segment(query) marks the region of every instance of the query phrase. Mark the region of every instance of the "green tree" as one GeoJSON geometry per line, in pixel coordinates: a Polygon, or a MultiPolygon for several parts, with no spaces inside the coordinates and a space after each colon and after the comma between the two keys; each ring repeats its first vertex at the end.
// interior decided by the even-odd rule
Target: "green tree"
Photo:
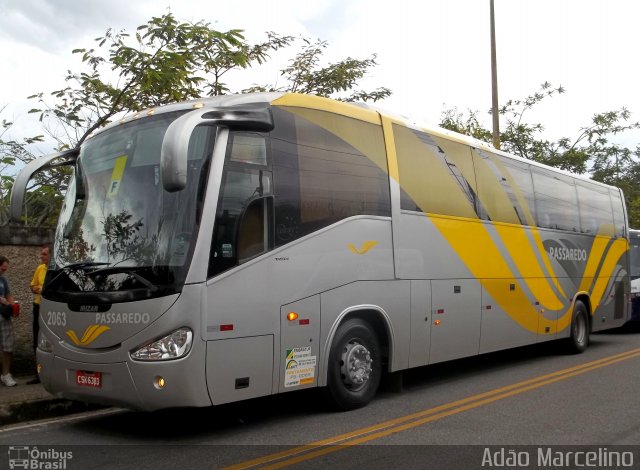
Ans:
{"type": "MultiPolygon", "coordinates": [[[[43,135],[26,138],[19,141],[7,138],[6,136],[14,123],[2,119],[0,126],[0,225],[6,225],[9,221],[9,200],[10,192],[13,186],[14,178],[11,174],[12,170],[18,161],[26,162],[35,158],[29,150],[30,146],[43,140],[43,135]]],[[[55,222],[62,199],[60,191],[51,186],[55,179],[52,174],[43,173],[36,176],[30,186],[30,190],[25,201],[26,211],[25,219],[29,225],[38,226],[46,225],[51,227],[55,222]]]]}
{"type": "MultiPolygon", "coordinates": [[[[234,29],[224,32],[213,29],[210,24],[202,21],[196,23],[180,22],[170,13],[152,19],[138,27],[134,36],[125,31],[107,30],[104,35],[95,39],[96,47],[75,49],[72,53],[80,55],[84,69],[80,72],[68,72],[66,79],[67,86],[50,94],[42,92],[29,96],[38,103],[30,112],[38,115],[45,133],[54,140],[57,151],[73,148],[82,143],[91,133],[119,115],[175,102],[206,96],[222,95],[233,91],[226,81],[229,72],[263,64],[268,61],[272,52],[302,43],[301,50],[282,72],[286,83],[278,91],[296,91],[347,100],[377,100],[392,94],[386,87],[367,92],[356,88],[369,69],[376,65],[375,55],[363,60],[349,58],[324,67],[319,66],[327,43],[268,32],[264,41],[254,44],[248,43],[240,30],[234,29]]],[[[43,187],[48,183],[54,188],[66,187],[69,170],[55,170],[42,173],[34,183],[44,202],[59,206],[60,193],[57,189],[49,195],[43,187]]],[[[19,161],[27,163],[36,157],[28,151],[30,143],[43,136],[20,141],[1,142],[0,164],[9,167],[19,161]]],[[[32,207],[33,217],[26,219],[29,224],[50,223],[58,213],[40,204],[32,207]]],[[[7,193],[13,182],[13,176],[3,176],[0,198],[0,224],[7,223],[7,193]]],[[[236,91],[276,90],[272,85],[257,86],[249,90],[236,91]]]]}
{"type": "Polygon", "coordinates": [[[109,28],[103,36],[96,39],[97,47],[89,49],[74,49],[73,54],[79,54],[86,69],[79,73],[69,72],[66,78],[67,86],[48,95],[41,93],[28,97],[38,101],[39,107],[30,111],[38,114],[49,134],[55,139],[60,150],[81,144],[92,132],[107,123],[116,115],[208,95],[223,94],[229,90],[220,79],[230,70],[247,68],[256,63],[263,63],[268,57],[269,52],[288,45],[293,38],[268,33],[268,39],[264,43],[251,45],[246,42],[240,30],[218,31],[205,22],[194,23],[179,22],[169,13],[139,26],[133,38],[125,31],[115,32],[109,28]]]}
{"type": "Polygon", "coordinates": [[[349,102],[360,101],[377,101],[391,95],[391,90],[383,86],[371,91],[357,89],[359,81],[363,79],[370,68],[376,65],[376,53],[365,59],[354,59],[350,57],[321,67],[323,51],[329,46],[326,41],[318,40],[313,42],[306,38],[301,38],[302,46],[300,52],[290,61],[290,65],[281,71],[281,76],[285,79],[285,84],[279,87],[273,85],[263,86],[255,86],[242,92],[273,91],[287,91],[327,97],[349,102]]]}
{"type": "MultiPolygon", "coordinates": [[[[587,125],[581,128],[575,137],[565,137],[552,141],[543,137],[544,127],[543,123],[531,123],[526,120],[529,111],[544,100],[565,92],[564,87],[554,87],[547,82],[542,84],[539,90],[523,99],[509,100],[498,110],[506,124],[501,133],[501,149],[515,155],[579,174],[588,174],[592,179],[623,188],[630,217],[630,226],[640,226],[640,145],[634,149],[624,147],[611,140],[616,136],[628,131],[640,129],[640,123],[631,121],[631,114],[626,108],[594,114],[587,125]]],[[[469,111],[463,113],[454,108],[443,112],[440,125],[451,130],[475,137],[492,145],[492,134],[490,130],[482,126],[478,111],[469,111]]]]}

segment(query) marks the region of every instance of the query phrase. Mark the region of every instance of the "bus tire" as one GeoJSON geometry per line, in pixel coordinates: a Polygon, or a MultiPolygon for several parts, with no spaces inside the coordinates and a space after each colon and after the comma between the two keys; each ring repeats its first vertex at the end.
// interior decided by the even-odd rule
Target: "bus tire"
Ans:
{"type": "Polygon", "coordinates": [[[330,400],[340,410],[350,410],[362,407],[369,403],[375,395],[381,381],[382,367],[381,352],[378,338],[370,325],[359,318],[352,318],[340,325],[335,335],[330,352],[328,366],[327,389],[330,400]]]}
{"type": "Polygon", "coordinates": [[[571,328],[570,335],[566,342],[568,352],[575,354],[581,353],[585,351],[589,344],[589,322],[587,309],[583,302],[578,300],[575,303],[572,316],[571,328]]]}

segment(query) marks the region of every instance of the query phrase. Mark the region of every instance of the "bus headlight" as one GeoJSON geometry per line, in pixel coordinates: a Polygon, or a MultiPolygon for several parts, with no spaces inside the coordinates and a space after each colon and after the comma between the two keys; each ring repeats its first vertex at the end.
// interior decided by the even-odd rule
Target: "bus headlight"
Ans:
{"type": "Polygon", "coordinates": [[[50,353],[53,352],[53,346],[43,333],[41,330],[38,335],[38,341],[37,348],[44,352],[50,353]]]}
{"type": "Polygon", "coordinates": [[[162,338],[143,346],[131,354],[131,358],[135,360],[146,361],[159,361],[176,359],[188,354],[191,348],[193,338],[193,334],[191,330],[187,328],[181,328],[162,338]]]}

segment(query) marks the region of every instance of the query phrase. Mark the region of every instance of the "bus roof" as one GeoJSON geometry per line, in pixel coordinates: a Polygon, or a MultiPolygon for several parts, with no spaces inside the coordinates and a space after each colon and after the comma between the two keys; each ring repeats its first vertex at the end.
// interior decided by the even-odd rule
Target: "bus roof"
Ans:
{"type": "Polygon", "coordinates": [[[162,106],[137,112],[111,123],[96,131],[90,137],[97,135],[106,130],[127,122],[157,114],[191,109],[229,107],[257,104],[283,106],[304,107],[338,113],[350,117],[368,122],[380,124],[380,115],[394,122],[416,130],[422,131],[476,148],[504,156],[537,167],[549,169],[560,174],[599,185],[605,187],[619,189],[603,183],[595,181],[585,176],[550,166],[493,148],[490,144],[466,135],[460,134],[438,126],[417,123],[408,118],[371,105],[367,103],[356,103],[344,102],[318,96],[284,92],[270,92],[264,93],[233,94],[196,99],[162,106]]]}

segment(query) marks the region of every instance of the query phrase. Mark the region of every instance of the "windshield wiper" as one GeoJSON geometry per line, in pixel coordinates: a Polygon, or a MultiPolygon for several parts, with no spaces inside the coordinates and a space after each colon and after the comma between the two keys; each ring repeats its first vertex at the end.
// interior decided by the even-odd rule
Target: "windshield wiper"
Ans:
{"type": "MultiPolygon", "coordinates": [[[[108,274],[125,273],[130,276],[134,278],[150,290],[152,293],[158,290],[158,287],[155,285],[148,279],[134,271],[134,270],[138,268],[124,267],[109,266],[88,273],[93,276],[99,274],[108,274]]],[[[109,264],[108,262],[103,264],[109,264]]]]}
{"type": "Polygon", "coordinates": [[[78,262],[80,263],[75,263],[64,266],[59,269],[66,270],[76,270],[90,268],[90,267],[103,266],[110,265],[110,263],[106,262],[78,262]]]}
{"type": "Polygon", "coordinates": [[[64,273],[72,272],[76,272],[79,270],[84,270],[88,268],[108,265],[111,263],[101,262],[80,262],[78,263],[73,263],[59,268],[60,271],[54,278],[47,282],[47,287],[51,288],[50,287],[55,284],[56,280],[64,273]]]}

